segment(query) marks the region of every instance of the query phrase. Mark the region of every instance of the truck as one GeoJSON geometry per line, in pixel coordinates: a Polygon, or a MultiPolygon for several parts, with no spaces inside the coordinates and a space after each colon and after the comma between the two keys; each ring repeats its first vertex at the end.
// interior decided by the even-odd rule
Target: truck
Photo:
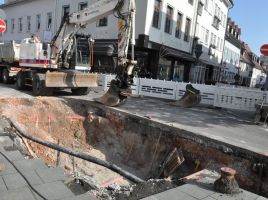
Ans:
{"type": "Polygon", "coordinates": [[[59,63],[51,64],[51,44],[43,43],[35,37],[27,38],[23,39],[19,44],[13,41],[0,45],[0,53],[1,57],[0,64],[0,69],[1,81],[4,83],[10,83],[15,82],[17,89],[22,90],[29,86],[32,87],[33,94],[37,96],[51,95],[55,89],[70,88],[73,94],[78,95],[83,95],[88,94],[91,87],[97,87],[96,79],[97,81],[96,74],[90,74],[90,68],[91,66],[89,52],[90,44],[88,44],[88,37],[76,34],[77,45],[70,61],[71,66],[67,69],[59,67],[59,63]],[[79,55],[76,53],[79,52],[79,55]]]}
{"type": "Polygon", "coordinates": [[[134,61],[134,50],[135,36],[134,32],[135,12],[135,0],[100,0],[90,5],[85,9],[63,17],[61,24],[58,30],[50,43],[41,42],[37,37],[25,38],[19,44],[14,41],[0,45],[0,66],[1,78],[4,83],[15,81],[17,89],[23,90],[30,85],[35,96],[51,95],[55,89],[70,88],[74,94],[79,95],[88,94],[89,88],[97,86],[97,74],[89,73],[93,58],[93,50],[94,41],[89,34],[84,34],[84,29],[87,25],[113,13],[118,19],[119,28],[118,41],[118,66],[121,69],[115,80],[112,81],[112,89],[108,91],[108,102],[102,100],[105,98],[95,100],[106,105],[115,106],[125,99],[130,92],[130,85],[133,80],[132,73],[136,61],[134,61]],[[133,44],[131,59],[127,59],[127,55],[130,38],[133,44]]]}
{"type": "Polygon", "coordinates": [[[17,74],[20,70],[19,65],[19,56],[20,44],[18,44],[14,41],[9,41],[11,42],[0,44],[0,56],[1,54],[0,63],[0,82],[7,83],[5,84],[9,83],[14,82],[17,74]]]}

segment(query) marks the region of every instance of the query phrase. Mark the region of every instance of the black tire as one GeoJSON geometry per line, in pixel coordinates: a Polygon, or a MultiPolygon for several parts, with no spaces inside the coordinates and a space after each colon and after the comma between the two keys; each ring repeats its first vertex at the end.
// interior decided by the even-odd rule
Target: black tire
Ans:
{"type": "Polygon", "coordinates": [[[45,87],[45,75],[43,74],[39,74],[37,73],[33,75],[33,79],[32,84],[33,94],[36,96],[49,96],[53,94],[53,88],[49,88],[45,87]]]}
{"type": "Polygon", "coordinates": [[[0,83],[4,82],[3,81],[2,78],[2,74],[3,70],[1,68],[0,70],[0,83]]]}
{"type": "Polygon", "coordinates": [[[7,84],[11,83],[11,78],[9,76],[9,72],[7,68],[4,68],[1,75],[2,75],[2,79],[3,83],[7,84]]]}
{"type": "Polygon", "coordinates": [[[71,89],[73,95],[88,95],[90,91],[90,88],[86,87],[82,87],[84,88],[75,88],[71,89]]]}
{"type": "Polygon", "coordinates": [[[26,88],[26,84],[25,86],[26,82],[25,77],[25,73],[21,71],[19,72],[18,73],[16,77],[16,86],[18,90],[25,90],[26,88]]]}

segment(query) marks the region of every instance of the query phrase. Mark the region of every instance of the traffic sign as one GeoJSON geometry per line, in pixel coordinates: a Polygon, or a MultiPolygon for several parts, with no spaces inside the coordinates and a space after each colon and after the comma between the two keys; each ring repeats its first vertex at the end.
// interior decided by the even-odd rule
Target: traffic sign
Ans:
{"type": "Polygon", "coordinates": [[[266,55],[264,56],[268,56],[268,44],[265,44],[261,46],[260,50],[261,54],[266,55]]]}
{"type": "Polygon", "coordinates": [[[0,33],[2,33],[6,31],[6,25],[5,21],[0,19],[0,33]]]}

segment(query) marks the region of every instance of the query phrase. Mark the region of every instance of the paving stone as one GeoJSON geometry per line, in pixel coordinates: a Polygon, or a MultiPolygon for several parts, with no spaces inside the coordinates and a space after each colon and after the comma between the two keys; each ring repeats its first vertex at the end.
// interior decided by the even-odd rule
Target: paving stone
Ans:
{"type": "Polygon", "coordinates": [[[189,195],[178,190],[178,188],[175,188],[155,195],[153,195],[149,197],[144,198],[143,200],[195,200],[197,199],[189,195]]]}
{"type": "Polygon", "coordinates": [[[264,197],[260,197],[255,200],[266,200],[268,199],[264,197]]]}
{"type": "Polygon", "coordinates": [[[215,200],[215,199],[211,197],[207,197],[203,199],[201,200],[215,200]]]}
{"type": "Polygon", "coordinates": [[[7,156],[9,160],[13,161],[24,160],[24,158],[20,152],[18,151],[6,151],[4,152],[5,156],[7,156]]]}
{"type": "Polygon", "coordinates": [[[12,190],[26,187],[27,186],[29,185],[27,183],[19,173],[14,173],[16,174],[11,174],[5,175],[4,174],[3,179],[6,185],[8,190],[12,190]]]}
{"type": "Polygon", "coordinates": [[[33,193],[29,190],[31,189],[24,187],[26,188],[15,189],[17,190],[7,192],[5,193],[0,193],[0,199],[3,200],[35,200],[33,193]]]}
{"type": "Polygon", "coordinates": [[[202,199],[207,197],[215,193],[211,188],[209,185],[203,184],[205,185],[190,184],[186,184],[182,186],[181,186],[175,189],[177,190],[185,193],[193,197],[198,199],[202,199]]]}
{"type": "Polygon", "coordinates": [[[22,160],[16,161],[14,162],[15,166],[21,171],[30,171],[38,169],[43,169],[48,167],[39,159],[24,159],[26,160],[22,160]]]}
{"type": "Polygon", "coordinates": [[[233,195],[228,195],[217,193],[214,194],[209,196],[211,197],[218,200],[256,200],[259,196],[255,194],[251,193],[247,191],[241,190],[241,193],[233,195]]]}
{"type": "Polygon", "coordinates": [[[81,194],[83,195],[74,196],[76,197],[65,198],[64,200],[96,200],[98,199],[94,197],[89,194],[81,194]]]}
{"type": "Polygon", "coordinates": [[[58,167],[54,168],[49,168],[37,169],[36,172],[41,178],[44,182],[45,183],[47,183],[52,182],[65,180],[64,170],[62,168],[58,167]]]}
{"type": "Polygon", "coordinates": [[[2,178],[2,176],[0,176],[0,194],[3,192],[7,192],[7,189],[5,184],[2,178]]]}
{"type": "MultiPolygon", "coordinates": [[[[48,183],[36,186],[33,187],[42,195],[47,199],[52,200],[65,199],[69,197],[74,197],[74,195],[63,183],[63,182],[58,181],[56,182],[48,183]]],[[[40,196],[39,198],[36,199],[40,199],[40,196]]],[[[37,195],[36,196],[37,198],[37,195]]]]}
{"type": "Polygon", "coordinates": [[[16,173],[17,172],[13,166],[1,155],[0,156],[0,162],[3,166],[3,170],[1,171],[0,172],[0,176],[3,175],[16,173]]]}
{"type": "Polygon", "coordinates": [[[13,146],[13,141],[9,138],[11,137],[5,136],[0,136],[0,146],[9,147],[9,146],[13,146]]]}
{"type": "Polygon", "coordinates": [[[33,186],[42,184],[44,183],[40,177],[39,177],[35,171],[23,171],[22,173],[30,184],[33,186]]]}

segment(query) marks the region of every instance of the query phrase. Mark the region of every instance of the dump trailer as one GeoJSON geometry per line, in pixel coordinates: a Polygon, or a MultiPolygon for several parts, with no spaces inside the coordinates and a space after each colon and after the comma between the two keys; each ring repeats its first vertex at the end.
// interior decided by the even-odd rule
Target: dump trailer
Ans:
{"type": "Polygon", "coordinates": [[[18,44],[14,41],[11,41],[7,43],[0,44],[0,82],[9,83],[14,82],[17,74],[20,70],[19,65],[19,58],[20,44],[18,44]]]}

